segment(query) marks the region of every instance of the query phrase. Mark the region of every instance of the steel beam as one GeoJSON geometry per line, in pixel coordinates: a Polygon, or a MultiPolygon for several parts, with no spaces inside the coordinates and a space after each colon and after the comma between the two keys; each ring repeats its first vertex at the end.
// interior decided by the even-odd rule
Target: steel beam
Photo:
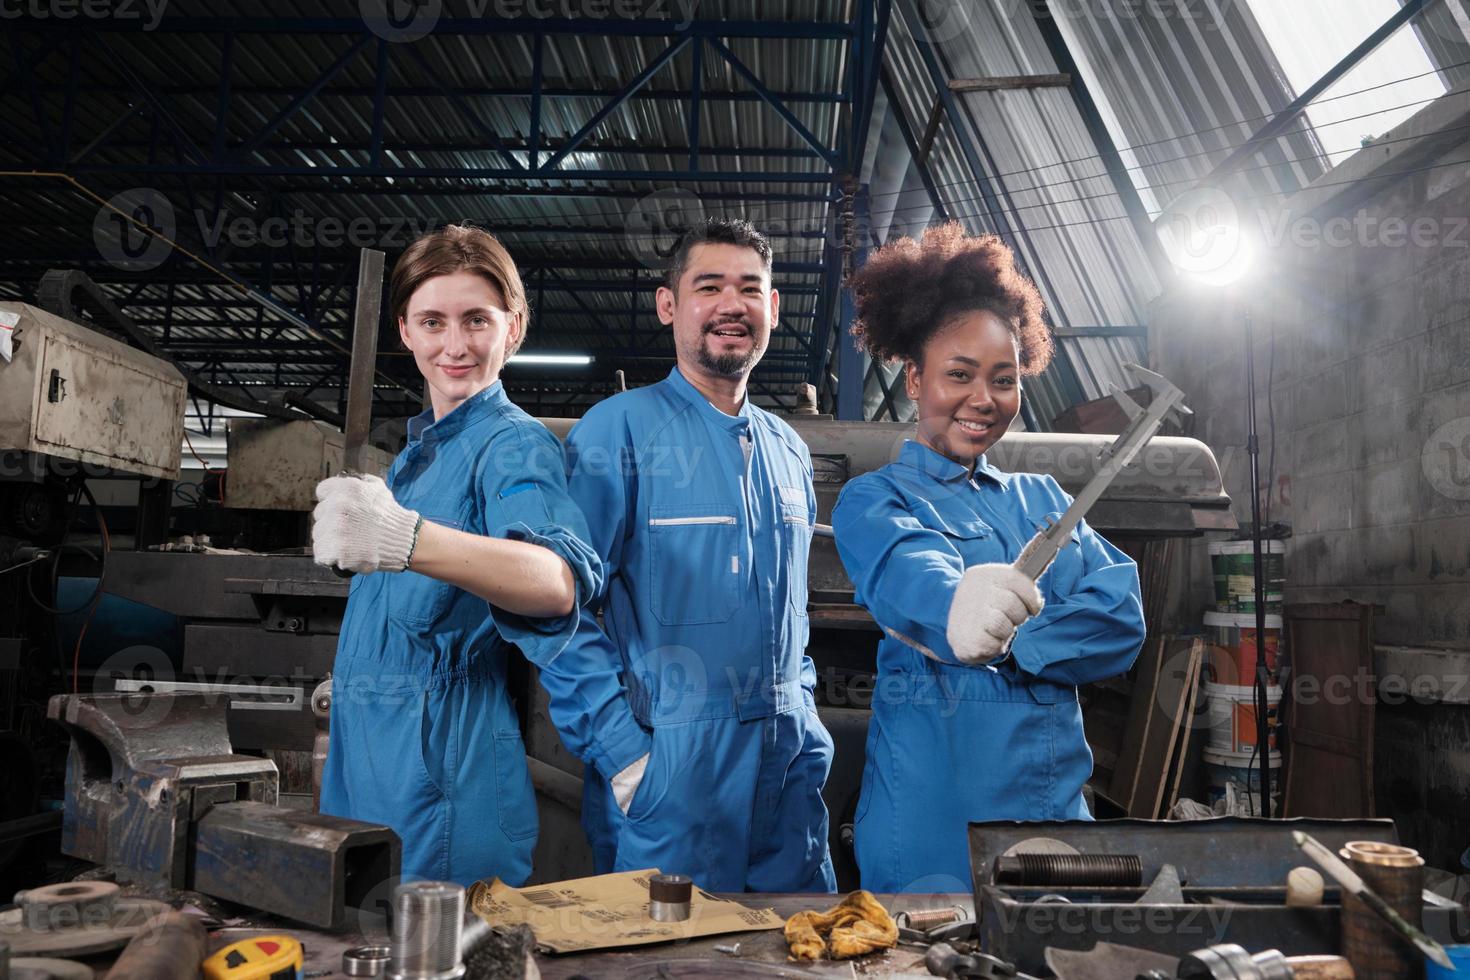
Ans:
{"type": "MultiPolygon", "coordinates": [[[[613,17],[557,18],[483,16],[479,17],[439,17],[432,32],[438,36],[514,35],[532,33],[632,37],[679,36],[688,33],[696,36],[802,40],[848,40],[854,32],[851,25],[839,22],[736,20],[693,20],[613,17]]],[[[334,35],[371,36],[364,20],[356,17],[190,17],[169,15],[151,25],[119,18],[34,20],[25,26],[29,32],[48,33],[85,31],[90,33],[219,34],[233,32],[243,34],[334,35]]]]}
{"type": "Polygon", "coordinates": [[[886,68],[881,71],[882,83],[887,101],[896,123],[905,142],[930,202],[942,222],[950,219],[949,211],[939,193],[938,188],[928,164],[927,155],[921,153],[912,128],[906,114],[894,88],[890,74],[886,68]]]}
{"type": "Polygon", "coordinates": [[[768,90],[755,74],[718,38],[710,37],[707,42],[761,97],[801,138],[835,168],[841,164],[840,156],[816,137],[784,103],[768,90]]]}
{"type": "Polygon", "coordinates": [[[1257,130],[1243,143],[1212,169],[1199,185],[1214,183],[1234,172],[1264,148],[1266,144],[1285,133],[1317,98],[1366,58],[1399,29],[1420,13],[1431,0],[1400,0],[1402,6],[1361,43],[1341,59],[1319,79],[1257,130]]]}
{"type": "Polygon", "coordinates": [[[1069,89],[1075,106],[1105,168],[1111,183],[1123,206],[1139,242],[1153,267],[1160,284],[1169,284],[1175,276],[1174,265],[1166,254],[1148,211],[1118,150],[1050,8],[1049,0],[1039,0],[1041,6],[1033,10],[1034,19],[1059,71],[1070,78],[1069,89]]]}
{"type": "MultiPolygon", "coordinates": [[[[519,86],[463,86],[441,87],[414,85],[389,86],[387,93],[390,98],[408,97],[415,98],[446,96],[481,99],[527,97],[535,90],[519,86]]],[[[845,92],[780,91],[773,93],[785,103],[845,104],[850,100],[845,92]]],[[[606,99],[609,93],[604,89],[574,86],[548,88],[543,85],[542,94],[548,99],[606,99]]],[[[293,97],[300,89],[281,85],[240,85],[231,87],[234,94],[243,97],[258,96],[273,99],[293,97]]],[[[205,99],[213,97],[217,88],[195,85],[155,85],[154,90],[160,97],[205,99]]],[[[664,101],[687,103],[691,98],[693,89],[640,89],[631,100],[664,101]]],[[[710,102],[758,102],[764,100],[757,93],[749,91],[710,90],[706,88],[700,92],[702,100],[710,102]]],[[[372,98],[377,86],[343,84],[324,88],[317,97],[372,98]]],[[[92,94],[129,95],[132,91],[128,86],[88,82],[87,91],[92,94]]],[[[62,92],[64,87],[38,79],[37,88],[43,96],[62,92]]]]}
{"type": "MultiPolygon", "coordinates": [[[[597,170],[557,170],[530,175],[518,165],[514,168],[324,166],[253,164],[236,158],[196,165],[175,163],[88,164],[71,167],[73,175],[147,176],[186,175],[325,178],[332,177],[391,177],[395,179],[430,178],[493,180],[570,180],[599,182],[618,181],[667,183],[690,182],[824,185],[831,182],[831,172],[640,170],[611,169],[597,170]]],[[[496,187],[484,187],[479,193],[491,198],[500,193],[496,187]]],[[[595,190],[590,196],[605,196],[595,190]]],[[[406,188],[397,193],[410,193],[406,188]]]]}
{"type": "Polygon", "coordinates": [[[608,116],[619,108],[691,42],[691,36],[684,36],[675,40],[619,92],[610,99],[555,153],[536,171],[540,175],[556,170],[558,164],[581,145],[587,138],[608,116]]]}

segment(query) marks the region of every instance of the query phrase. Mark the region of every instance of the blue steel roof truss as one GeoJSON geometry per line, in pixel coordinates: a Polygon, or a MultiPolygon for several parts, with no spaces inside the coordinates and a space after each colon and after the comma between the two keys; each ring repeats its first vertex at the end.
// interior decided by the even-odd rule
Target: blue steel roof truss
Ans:
{"type": "MultiPolygon", "coordinates": [[[[278,248],[195,235],[186,222],[167,230],[191,255],[177,253],[144,275],[108,266],[75,227],[90,224],[84,188],[102,198],[124,181],[158,188],[197,215],[220,214],[254,204],[253,218],[285,220],[293,209],[329,210],[315,195],[325,189],[363,199],[413,199],[420,187],[442,193],[446,182],[471,181],[484,193],[535,196],[587,186],[589,197],[625,199],[649,190],[628,184],[711,187],[710,202],[769,200],[795,207],[829,207],[838,175],[851,171],[852,126],[813,131],[813,110],[852,105],[851,82],[826,90],[780,91],[731,46],[739,39],[852,44],[857,30],[845,23],[698,21],[678,26],[648,22],[548,20],[511,25],[445,18],[434,37],[527,34],[533,47],[532,70],[524,86],[494,85],[497,100],[523,100],[530,114],[525,139],[513,139],[485,118],[486,96],[457,80],[447,80],[419,44],[396,45],[370,33],[361,21],[331,18],[172,18],[159,22],[156,36],[139,39],[116,20],[72,23],[64,36],[51,21],[10,30],[13,60],[4,101],[20,101],[34,134],[11,127],[15,112],[0,113],[0,130],[13,148],[34,148],[3,167],[66,173],[74,184],[5,177],[1,190],[36,190],[71,199],[72,235],[55,235],[45,249],[0,255],[0,279],[13,281],[6,294],[29,297],[44,266],[80,266],[131,298],[130,313],[181,358],[207,371],[326,394],[346,380],[353,250],[306,247],[290,237],[278,248]],[[667,45],[564,140],[550,138],[544,127],[548,98],[585,98],[591,91],[563,96],[545,83],[545,60],[552,44],[590,35],[667,40],[667,45]],[[275,87],[276,109],[240,139],[241,116],[261,109],[244,101],[268,87],[236,75],[241,53],[261,35],[311,35],[333,52],[309,77],[275,87]],[[680,56],[693,61],[689,82],[672,93],[686,105],[685,143],[652,140],[600,148],[602,125],[637,97],[668,103],[668,86],[645,92],[652,80],[680,56]],[[396,98],[439,97],[478,145],[475,164],[442,162],[470,148],[461,139],[399,147],[393,121],[396,98]],[[703,110],[763,103],[799,138],[797,145],[715,145],[700,131],[703,110]],[[354,138],[302,145],[308,114],[352,84],[364,64],[373,66],[366,127],[354,138]],[[218,78],[192,87],[146,76],[146,43],[187,41],[218,46],[218,78]],[[126,105],[95,126],[79,125],[75,106],[102,93],[126,105]],[[680,162],[670,167],[572,164],[583,149],[600,158],[668,156],[680,162]],[[706,64],[727,67],[740,84],[711,92],[706,64]],[[71,66],[61,82],[40,69],[65,51],[71,66]],[[213,112],[208,128],[198,126],[201,101],[213,112]],[[401,84],[400,69],[412,69],[417,84],[401,84]],[[58,93],[64,108],[59,123],[51,110],[58,93]],[[311,330],[335,343],[312,345],[311,330]],[[250,293],[270,298],[268,311],[250,293]]],[[[550,221],[491,227],[507,238],[537,296],[535,317],[560,321],[537,338],[569,349],[591,339],[601,375],[625,359],[652,360],[669,345],[666,331],[650,320],[653,281],[620,254],[600,261],[585,254],[566,258],[515,249],[514,234],[553,237],[617,233],[614,226],[550,221]],[[615,328],[591,297],[628,296],[615,328]]],[[[777,262],[778,283],[788,300],[781,345],[762,360],[756,390],[769,399],[815,374],[821,356],[811,336],[831,292],[822,262],[799,259],[777,262]]],[[[417,408],[417,379],[387,342],[380,363],[396,383],[377,386],[378,414],[417,408]]],[[[878,77],[875,64],[861,62],[861,109],[872,110],[866,80],[878,77]]],[[[857,0],[864,31],[872,28],[874,0],[857,0]]],[[[825,233],[806,229],[788,237],[817,244],[825,233]]]]}

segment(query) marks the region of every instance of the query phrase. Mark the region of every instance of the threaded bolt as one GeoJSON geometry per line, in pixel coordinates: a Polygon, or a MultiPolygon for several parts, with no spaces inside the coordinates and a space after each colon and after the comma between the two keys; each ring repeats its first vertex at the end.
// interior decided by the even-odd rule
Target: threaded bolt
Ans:
{"type": "Polygon", "coordinates": [[[402,885],[395,890],[394,903],[395,912],[392,931],[392,956],[387,974],[388,980],[456,980],[466,972],[460,958],[460,943],[464,912],[465,893],[462,886],[446,882],[421,881],[402,885]]]}

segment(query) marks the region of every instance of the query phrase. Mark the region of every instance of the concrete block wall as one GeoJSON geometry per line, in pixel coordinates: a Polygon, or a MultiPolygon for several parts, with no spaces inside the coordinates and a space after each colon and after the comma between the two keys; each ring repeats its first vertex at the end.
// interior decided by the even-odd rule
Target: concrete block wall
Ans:
{"type": "MultiPolygon", "coordinates": [[[[1416,117],[1404,126],[1432,143],[1416,167],[1381,165],[1371,148],[1325,176],[1278,211],[1258,213],[1255,201],[1241,207],[1247,229],[1267,232],[1247,279],[1221,290],[1176,283],[1156,305],[1150,325],[1155,367],[1183,388],[1199,419],[1196,433],[1218,456],[1241,526],[1249,525],[1244,318],[1254,323],[1261,482],[1270,517],[1292,525],[1286,560],[1288,602],[1364,602],[1385,607],[1376,627],[1377,644],[1433,652],[1435,671],[1464,670],[1470,663],[1470,162],[1470,143],[1416,117]]],[[[1461,694],[1393,708],[1379,727],[1377,756],[1402,772],[1380,774],[1380,814],[1399,818],[1401,832],[1442,866],[1454,867],[1470,841],[1470,743],[1452,737],[1470,726],[1470,699],[1461,694]]],[[[1196,542],[1172,593],[1168,619],[1174,628],[1196,628],[1213,595],[1205,543],[1196,542]]]]}

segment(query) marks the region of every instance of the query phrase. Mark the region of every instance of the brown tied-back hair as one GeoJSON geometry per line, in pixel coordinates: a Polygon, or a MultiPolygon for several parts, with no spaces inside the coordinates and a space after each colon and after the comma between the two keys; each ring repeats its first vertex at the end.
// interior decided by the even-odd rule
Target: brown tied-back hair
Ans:
{"type": "Polygon", "coordinates": [[[520,327],[516,341],[507,352],[507,357],[517,351],[525,339],[528,320],[528,306],[525,289],[515,263],[503,245],[489,231],[464,224],[450,224],[413,242],[397,260],[390,279],[390,306],[395,323],[405,317],[408,303],[414,292],[429,279],[464,271],[476,273],[491,283],[502,296],[508,313],[517,319],[520,327]]]}
{"type": "Polygon", "coordinates": [[[906,360],[921,364],[924,344],[957,316],[987,310],[1006,323],[1018,342],[1021,375],[1037,375],[1047,366],[1054,352],[1053,339],[1042,317],[1043,301],[1034,283],[1016,269],[1013,251],[994,235],[970,236],[957,221],[925,229],[920,242],[906,236],[884,246],[849,280],[858,313],[852,332],[861,347],[880,360],[906,360]]]}

